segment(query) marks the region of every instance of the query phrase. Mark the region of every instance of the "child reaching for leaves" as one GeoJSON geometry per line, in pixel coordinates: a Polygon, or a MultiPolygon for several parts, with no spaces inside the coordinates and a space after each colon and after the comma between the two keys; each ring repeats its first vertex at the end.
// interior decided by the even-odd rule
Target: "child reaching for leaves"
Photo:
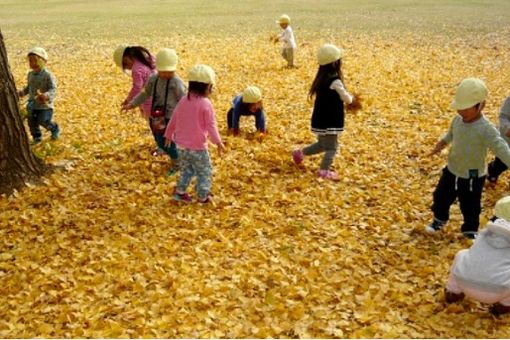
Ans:
{"type": "Polygon", "coordinates": [[[40,125],[51,132],[51,138],[54,140],[58,139],[60,134],[60,129],[57,123],[52,121],[56,91],[56,80],[54,76],[46,67],[46,63],[48,59],[48,54],[42,47],[33,47],[27,54],[29,65],[32,70],[28,73],[27,80],[27,86],[23,89],[18,91],[18,96],[22,97],[28,94],[29,98],[27,103],[28,121],[31,134],[33,138],[32,144],[39,144],[42,140],[42,135],[40,125]]]}
{"type": "Polygon", "coordinates": [[[139,106],[152,96],[152,100],[150,117],[151,129],[157,142],[159,148],[165,151],[170,157],[172,161],[172,165],[169,171],[168,175],[173,175],[178,169],[177,159],[178,155],[175,144],[165,145],[165,140],[164,135],[166,127],[173,114],[175,108],[180,99],[186,94],[186,88],[184,83],[176,73],[178,58],[175,50],[166,48],[158,52],[156,59],[156,64],[157,74],[151,76],[147,82],[143,90],[130,102],[122,106],[122,110],[128,110],[133,108],[139,106]]]}
{"type": "Polygon", "coordinates": [[[338,176],[336,172],[330,169],[336,155],[338,146],[338,135],[344,130],[344,103],[349,104],[353,102],[353,96],[345,89],[341,67],[343,50],[331,44],[325,44],[318,51],[318,61],[320,66],[310,89],[309,94],[311,98],[315,96],[314,106],[311,121],[311,129],[318,137],[317,142],[302,149],[293,151],[292,156],[295,163],[299,164],[303,162],[305,156],[325,152],[318,173],[318,177],[326,179],[337,180],[338,176]]]}
{"type": "Polygon", "coordinates": [[[266,133],[264,110],[262,104],[262,95],[259,88],[254,86],[250,86],[245,89],[241,95],[237,95],[232,101],[232,105],[227,114],[228,131],[235,136],[239,135],[240,130],[239,126],[240,116],[255,116],[255,126],[258,132],[263,134],[266,133]]]}
{"type": "Polygon", "coordinates": [[[464,221],[461,227],[461,231],[464,236],[471,239],[476,237],[479,226],[479,217],[481,210],[481,198],[486,175],[486,156],[489,148],[509,167],[510,165],[510,148],[497,130],[485,117],[482,112],[488,92],[486,85],[482,80],[475,78],[467,78],[462,81],[457,88],[451,107],[458,113],[453,120],[447,133],[438,141],[431,154],[437,154],[449,144],[451,143],[447,166],[443,169],[441,177],[433,194],[432,210],[434,215],[433,220],[424,230],[429,233],[435,233],[440,231],[448,221],[450,207],[457,198],[464,221]]]}
{"type": "Polygon", "coordinates": [[[180,169],[180,176],[173,196],[173,200],[192,203],[192,198],[186,191],[192,179],[196,176],[196,188],[199,203],[209,203],[212,198],[210,191],[211,185],[212,167],[207,144],[207,136],[216,145],[221,156],[224,149],[218,130],[213,106],[208,98],[211,92],[215,79],[215,74],[212,68],[206,65],[197,64],[188,73],[189,87],[187,96],[181,99],[177,106],[165,132],[166,144],[173,142],[179,147],[180,169]]]}
{"type": "Polygon", "coordinates": [[[496,315],[510,312],[510,195],[497,201],[495,208],[495,217],[485,228],[469,249],[462,250],[456,254],[449,276],[445,291],[445,298],[448,303],[460,301],[466,296],[484,303],[492,304],[490,311],[496,315]]]}
{"type": "Polygon", "coordinates": [[[290,18],[287,14],[283,14],[276,23],[278,23],[283,31],[276,37],[275,42],[281,41],[282,45],[281,53],[283,58],[287,61],[287,68],[294,68],[294,58],[296,47],[297,47],[294,36],[293,31],[290,25],[290,18]]]}

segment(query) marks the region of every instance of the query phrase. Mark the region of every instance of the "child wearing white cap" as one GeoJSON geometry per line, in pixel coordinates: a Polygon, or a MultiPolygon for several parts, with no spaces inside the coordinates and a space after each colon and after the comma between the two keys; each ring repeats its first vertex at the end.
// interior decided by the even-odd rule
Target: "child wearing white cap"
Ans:
{"type": "Polygon", "coordinates": [[[175,144],[165,145],[164,133],[167,125],[171,118],[179,100],[186,95],[186,87],[183,81],[176,73],[178,57],[174,49],[163,48],[156,56],[156,65],[157,73],[151,76],[140,93],[128,103],[122,106],[122,110],[128,110],[139,106],[152,96],[152,103],[150,117],[151,129],[157,142],[159,148],[163,150],[173,161],[168,173],[169,176],[173,175],[178,169],[177,158],[178,160],[178,153],[175,144]]]}
{"type": "Polygon", "coordinates": [[[482,113],[488,92],[485,84],[482,80],[475,78],[467,78],[462,81],[457,88],[451,107],[457,111],[458,115],[454,118],[448,131],[435,146],[431,155],[437,154],[450,143],[451,147],[448,157],[448,164],[443,170],[442,175],[434,192],[432,210],[434,214],[434,220],[424,229],[429,233],[434,233],[440,231],[449,219],[449,208],[458,198],[464,221],[461,227],[461,231],[466,238],[475,238],[479,227],[479,217],[481,210],[481,199],[486,173],[486,161],[487,150],[491,149],[506,165],[510,167],[510,149],[497,130],[485,117],[482,113]]]}
{"type": "MultiPolygon", "coordinates": [[[[510,145],[510,97],[507,97],[504,102],[500,110],[499,119],[499,128],[501,136],[505,139],[506,143],[510,145]]],[[[499,176],[509,168],[496,156],[493,161],[489,163],[488,168],[488,173],[487,178],[490,183],[494,185],[497,181],[499,176]]]]}
{"type": "Polygon", "coordinates": [[[196,176],[196,188],[199,203],[208,203],[213,199],[210,192],[212,172],[212,167],[208,147],[208,137],[216,145],[221,157],[224,147],[217,126],[214,109],[210,100],[208,99],[215,81],[215,74],[212,68],[206,65],[197,64],[188,73],[189,85],[188,94],[178,104],[165,132],[166,144],[175,142],[179,150],[180,168],[180,175],[173,196],[174,200],[186,203],[192,203],[192,198],[186,191],[192,179],[196,176]]]}
{"type": "Polygon", "coordinates": [[[296,47],[297,47],[293,31],[290,25],[290,18],[287,14],[283,14],[276,23],[278,23],[283,31],[277,36],[276,41],[280,41],[282,44],[281,56],[287,61],[287,68],[294,68],[294,58],[296,47]]]}
{"type": "Polygon", "coordinates": [[[259,88],[255,86],[248,86],[243,92],[242,94],[235,96],[232,102],[232,106],[227,113],[227,117],[228,131],[235,136],[239,135],[240,130],[239,126],[240,116],[255,116],[255,126],[258,132],[263,134],[266,133],[265,118],[262,102],[262,94],[259,88]]]}
{"type": "Polygon", "coordinates": [[[338,180],[338,176],[336,172],[330,169],[336,155],[338,146],[338,136],[344,129],[344,103],[349,104],[353,102],[353,96],[344,88],[343,74],[341,69],[343,50],[331,44],[324,44],[318,51],[318,56],[319,68],[310,89],[309,94],[311,98],[315,96],[314,106],[311,121],[311,129],[317,136],[317,142],[310,145],[302,149],[294,150],[292,153],[293,161],[298,165],[303,162],[305,156],[324,153],[317,176],[321,178],[333,180],[338,180]]]}
{"type": "Polygon", "coordinates": [[[30,68],[33,70],[28,73],[27,80],[27,86],[18,92],[18,96],[22,97],[28,94],[29,98],[27,103],[28,121],[31,134],[33,138],[32,144],[39,144],[42,140],[42,135],[40,125],[51,132],[51,137],[54,141],[60,137],[60,129],[57,123],[52,121],[53,115],[57,84],[54,75],[47,69],[46,64],[48,57],[47,51],[40,47],[34,47],[28,51],[27,55],[30,68]]]}
{"type": "Polygon", "coordinates": [[[510,312],[510,195],[497,201],[495,208],[495,217],[480,234],[470,248],[458,252],[455,257],[445,290],[445,298],[448,303],[460,301],[466,296],[484,303],[492,304],[490,311],[496,315],[510,312]]]}

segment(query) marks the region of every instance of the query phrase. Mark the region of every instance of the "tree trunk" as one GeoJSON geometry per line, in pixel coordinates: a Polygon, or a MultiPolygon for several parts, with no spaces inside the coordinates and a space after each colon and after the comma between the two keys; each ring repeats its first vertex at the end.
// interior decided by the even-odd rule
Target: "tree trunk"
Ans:
{"type": "Polygon", "coordinates": [[[7,54],[2,33],[0,32],[0,194],[11,194],[14,190],[22,187],[28,182],[37,181],[48,169],[42,161],[34,155],[30,148],[27,135],[19,112],[18,97],[13,77],[10,71],[7,54]]]}

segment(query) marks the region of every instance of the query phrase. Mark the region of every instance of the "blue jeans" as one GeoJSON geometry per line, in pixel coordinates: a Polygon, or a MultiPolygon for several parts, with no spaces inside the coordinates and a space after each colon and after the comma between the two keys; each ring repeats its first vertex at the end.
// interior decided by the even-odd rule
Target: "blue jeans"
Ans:
{"type": "MultiPolygon", "coordinates": [[[[149,124],[158,148],[164,150],[169,157],[174,161],[178,159],[178,153],[176,145],[174,142],[171,142],[170,146],[168,147],[165,146],[165,142],[164,131],[156,131],[153,126],[151,119],[150,117],[149,119],[149,124]]],[[[165,122],[167,125],[169,121],[170,120],[165,118],[165,122]]]]}
{"type": "Polygon", "coordinates": [[[58,126],[55,122],[51,122],[53,114],[53,109],[38,109],[34,110],[29,110],[28,121],[31,134],[34,139],[41,139],[42,135],[41,131],[40,126],[42,126],[53,133],[58,130],[58,126]]]}
{"type": "Polygon", "coordinates": [[[179,151],[180,173],[176,188],[178,193],[185,193],[192,179],[196,176],[196,190],[199,199],[206,199],[210,191],[211,185],[212,167],[209,154],[207,150],[197,150],[181,149],[179,151]]]}

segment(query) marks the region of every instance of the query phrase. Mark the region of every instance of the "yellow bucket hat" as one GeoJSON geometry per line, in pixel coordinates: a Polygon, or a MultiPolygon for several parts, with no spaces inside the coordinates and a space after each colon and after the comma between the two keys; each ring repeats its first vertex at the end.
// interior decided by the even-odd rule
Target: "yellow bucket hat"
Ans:
{"type": "Polygon", "coordinates": [[[156,69],[159,71],[175,71],[177,67],[178,59],[175,49],[163,48],[157,53],[156,58],[156,69]]]}
{"type": "Polygon", "coordinates": [[[197,64],[190,69],[188,75],[188,80],[207,84],[214,84],[215,82],[215,72],[210,66],[202,64],[197,64]]]}
{"type": "Polygon", "coordinates": [[[319,65],[326,65],[334,62],[337,60],[341,59],[343,57],[344,51],[336,46],[331,44],[325,44],[319,48],[317,55],[319,65]]]}
{"type": "Polygon", "coordinates": [[[276,20],[276,23],[281,24],[290,24],[290,17],[288,15],[284,14],[283,15],[282,14],[277,22],[276,20]]]}
{"type": "Polygon", "coordinates": [[[39,47],[33,47],[28,51],[27,56],[31,54],[35,55],[45,60],[46,62],[48,59],[48,55],[46,51],[43,48],[39,47]]]}
{"type": "Polygon", "coordinates": [[[254,86],[248,86],[243,92],[242,97],[242,101],[245,103],[258,103],[262,98],[261,90],[258,87],[254,86]]]}
{"type": "Polygon", "coordinates": [[[488,94],[488,90],[484,82],[477,78],[465,78],[459,85],[456,90],[455,96],[453,101],[451,104],[451,108],[457,110],[463,110],[474,106],[479,103],[483,102],[486,98],[488,94]]]}

